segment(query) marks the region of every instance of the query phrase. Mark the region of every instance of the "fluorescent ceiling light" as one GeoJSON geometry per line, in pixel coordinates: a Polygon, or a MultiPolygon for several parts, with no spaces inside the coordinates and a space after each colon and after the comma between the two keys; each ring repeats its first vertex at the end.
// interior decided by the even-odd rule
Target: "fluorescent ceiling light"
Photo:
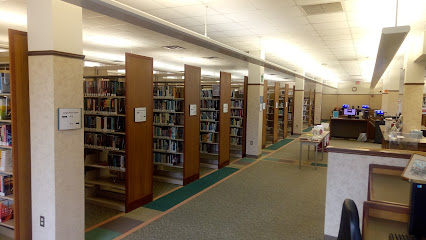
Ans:
{"type": "Polygon", "coordinates": [[[376,61],[373,74],[371,81],[370,89],[374,89],[377,84],[389,65],[392,61],[407,35],[410,30],[410,26],[400,26],[396,27],[383,28],[381,36],[380,44],[378,50],[376,61]]]}
{"type": "Polygon", "coordinates": [[[16,12],[8,10],[9,9],[3,9],[1,10],[0,11],[0,22],[1,22],[14,25],[25,26],[27,25],[27,18],[26,14],[20,14],[16,12]]]}

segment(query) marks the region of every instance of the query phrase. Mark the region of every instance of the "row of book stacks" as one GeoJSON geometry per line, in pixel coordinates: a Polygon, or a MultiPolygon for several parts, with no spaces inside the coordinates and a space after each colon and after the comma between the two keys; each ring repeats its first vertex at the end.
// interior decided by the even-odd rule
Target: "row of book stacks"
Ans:
{"type": "Polygon", "coordinates": [[[287,129],[284,129],[284,112],[286,108],[285,107],[285,89],[281,88],[280,89],[279,101],[278,110],[278,116],[279,132],[279,136],[284,136],[284,131],[287,131],[287,129]]]}
{"type": "Polygon", "coordinates": [[[219,139],[220,107],[220,85],[215,83],[211,83],[204,81],[201,86],[200,99],[200,160],[201,166],[212,168],[217,168],[218,164],[219,148],[219,139]]]}
{"type": "Polygon", "coordinates": [[[232,156],[241,157],[245,155],[245,125],[246,105],[245,107],[246,101],[245,102],[246,80],[245,78],[244,82],[239,82],[231,83],[231,120],[230,124],[231,128],[230,137],[230,151],[232,156]]]}
{"type": "Polygon", "coordinates": [[[287,118],[288,123],[288,127],[289,129],[288,131],[292,136],[293,132],[293,128],[294,110],[294,98],[295,86],[292,87],[294,88],[289,89],[288,98],[288,120],[287,118]]]}
{"type": "MultiPolygon", "coordinates": [[[[244,120],[244,89],[241,84],[231,90],[230,75],[224,74],[226,79],[219,82],[201,79],[201,68],[185,65],[185,72],[176,74],[164,73],[152,74],[151,81],[144,82],[148,94],[139,94],[134,86],[136,79],[126,68],[126,75],[121,75],[113,71],[90,75],[86,73],[83,83],[84,93],[84,130],[86,202],[127,212],[134,206],[128,207],[127,196],[135,183],[129,182],[129,174],[136,174],[132,167],[148,160],[132,153],[130,146],[138,139],[137,135],[129,136],[137,127],[129,128],[133,124],[150,128],[146,133],[151,137],[150,141],[140,143],[147,147],[146,151],[152,156],[145,168],[149,166],[151,181],[143,184],[150,184],[150,198],[160,195],[156,188],[159,182],[163,184],[185,185],[199,178],[201,166],[218,169],[229,164],[229,145],[235,146],[242,156],[244,120]],[[129,108],[131,99],[144,99],[145,104],[137,107],[146,107],[146,121],[136,124],[136,109],[129,108]],[[228,95],[221,93],[225,91],[228,95]]],[[[149,174],[145,171],[139,174],[149,174]]]]}
{"type": "Polygon", "coordinates": [[[103,203],[104,206],[123,211],[126,210],[123,203],[125,194],[126,149],[125,134],[125,88],[126,86],[125,75],[118,75],[90,76],[85,76],[83,81],[84,99],[84,132],[85,161],[86,173],[85,179],[86,191],[86,202],[97,204],[103,203]]]}
{"type": "Polygon", "coordinates": [[[266,109],[267,113],[266,122],[266,135],[267,141],[271,143],[273,142],[274,126],[274,108],[275,110],[274,102],[274,94],[275,90],[273,85],[267,87],[267,100],[266,109]]]}
{"type": "Polygon", "coordinates": [[[10,73],[8,69],[8,65],[6,65],[4,69],[0,70],[0,226],[12,229],[14,228],[14,207],[13,184],[13,176],[12,145],[12,136],[11,113],[10,77],[10,73]]]}

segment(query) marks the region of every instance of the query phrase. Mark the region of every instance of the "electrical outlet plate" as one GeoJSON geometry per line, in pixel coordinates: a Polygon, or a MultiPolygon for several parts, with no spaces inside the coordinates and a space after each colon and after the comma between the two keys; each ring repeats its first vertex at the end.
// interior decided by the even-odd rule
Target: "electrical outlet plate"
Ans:
{"type": "Polygon", "coordinates": [[[40,225],[41,227],[45,227],[45,220],[44,216],[40,216],[40,225]]]}

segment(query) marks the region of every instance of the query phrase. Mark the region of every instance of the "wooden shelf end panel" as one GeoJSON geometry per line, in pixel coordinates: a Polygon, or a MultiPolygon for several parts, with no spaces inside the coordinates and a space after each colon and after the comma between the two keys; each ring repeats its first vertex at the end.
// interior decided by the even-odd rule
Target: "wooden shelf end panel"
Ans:
{"type": "Polygon", "coordinates": [[[278,120],[278,116],[279,108],[277,107],[279,104],[279,99],[280,93],[279,95],[280,89],[280,84],[279,82],[275,82],[274,89],[274,98],[273,107],[274,111],[273,120],[273,143],[276,143],[278,140],[279,127],[278,120]]]}
{"type": "Polygon", "coordinates": [[[192,181],[197,180],[192,178],[195,176],[199,176],[200,166],[200,153],[199,151],[200,147],[200,143],[198,140],[200,137],[200,94],[201,88],[200,84],[201,80],[201,68],[188,65],[185,65],[185,81],[184,96],[185,100],[184,129],[184,168],[183,173],[184,185],[185,183],[185,179],[189,179],[192,181]],[[193,104],[197,105],[197,110],[196,115],[190,116],[189,108],[193,104]]]}
{"type": "Polygon", "coordinates": [[[242,157],[245,157],[246,155],[246,144],[247,138],[246,140],[247,132],[247,115],[248,91],[248,78],[246,75],[244,78],[244,86],[243,95],[244,93],[243,100],[243,129],[242,148],[242,157]]]}
{"type": "Polygon", "coordinates": [[[225,163],[230,161],[230,115],[231,109],[230,111],[231,101],[231,73],[220,72],[220,99],[219,128],[219,156],[218,161],[219,159],[218,165],[220,166],[225,163]],[[228,104],[228,110],[225,114],[223,108],[224,104],[228,104]]]}
{"type": "Polygon", "coordinates": [[[14,203],[15,211],[14,215],[15,221],[15,239],[31,239],[32,234],[31,193],[31,167],[31,159],[30,138],[28,135],[30,131],[29,89],[28,48],[27,33],[14,30],[9,30],[10,71],[11,75],[11,93],[12,129],[13,145],[12,154],[14,170],[14,203]]]}
{"type": "MultiPolygon", "coordinates": [[[[265,109],[263,109],[263,118],[262,135],[262,148],[266,148],[266,141],[267,123],[267,110],[265,109]]],[[[264,80],[264,84],[263,99],[263,104],[265,105],[267,104],[268,88],[268,81],[266,80],[264,80]]]]}
{"type": "Polygon", "coordinates": [[[126,71],[126,118],[125,120],[126,128],[126,212],[143,205],[147,200],[152,199],[153,189],[153,153],[152,155],[153,144],[153,59],[133,54],[126,53],[126,61],[125,65],[126,71]],[[146,107],[146,122],[134,122],[134,108],[146,107]]]}

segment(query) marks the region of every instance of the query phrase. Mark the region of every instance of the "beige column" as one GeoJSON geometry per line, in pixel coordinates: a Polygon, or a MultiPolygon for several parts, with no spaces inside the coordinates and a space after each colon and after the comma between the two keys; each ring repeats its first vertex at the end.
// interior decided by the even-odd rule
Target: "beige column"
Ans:
{"type": "Polygon", "coordinates": [[[399,100],[399,95],[400,75],[401,69],[397,66],[395,67],[390,69],[389,78],[389,82],[387,88],[388,92],[387,101],[387,115],[390,116],[396,116],[398,112],[399,100]]]}
{"type": "Polygon", "coordinates": [[[415,129],[420,130],[421,128],[422,107],[424,78],[424,74],[425,68],[424,64],[415,61],[422,53],[420,46],[423,46],[424,40],[424,31],[414,30],[413,28],[407,37],[406,42],[408,39],[407,52],[404,61],[405,72],[404,81],[404,91],[402,112],[403,118],[403,132],[409,132],[415,129]]]}
{"type": "MultiPolygon", "coordinates": [[[[263,115],[263,110],[261,105],[263,104],[263,95],[264,71],[264,67],[257,65],[249,63],[248,83],[247,98],[247,119],[246,152],[247,156],[255,157],[259,157],[261,155],[262,147],[262,137],[263,115]]],[[[262,51],[249,52],[255,56],[264,59],[264,52],[262,51]]]]}
{"type": "Polygon", "coordinates": [[[388,85],[390,80],[389,79],[389,74],[386,73],[382,78],[383,83],[382,92],[382,99],[381,110],[386,114],[388,110],[388,85]]]}
{"type": "Polygon", "coordinates": [[[83,108],[83,86],[82,82],[83,72],[82,39],[82,9],[59,0],[27,0],[29,54],[29,69],[31,146],[32,198],[32,239],[37,240],[72,239],[84,239],[84,158],[83,129],[58,131],[58,108],[83,108]],[[44,216],[44,227],[40,226],[40,216],[44,216]]]}
{"type": "Polygon", "coordinates": [[[304,82],[305,82],[304,78],[300,77],[295,77],[295,82],[294,103],[294,134],[302,134],[303,126],[303,111],[304,91],[304,82]]]}
{"type": "MultiPolygon", "coordinates": [[[[322,106],[322,97],[323,85],[320,83],[316,83],[315,86],[315,98],[314,121],[314,125],[318,125],[321,124],[322,106]]],[[[322,83],[322,80],[321,81],[322,83]]]]}

